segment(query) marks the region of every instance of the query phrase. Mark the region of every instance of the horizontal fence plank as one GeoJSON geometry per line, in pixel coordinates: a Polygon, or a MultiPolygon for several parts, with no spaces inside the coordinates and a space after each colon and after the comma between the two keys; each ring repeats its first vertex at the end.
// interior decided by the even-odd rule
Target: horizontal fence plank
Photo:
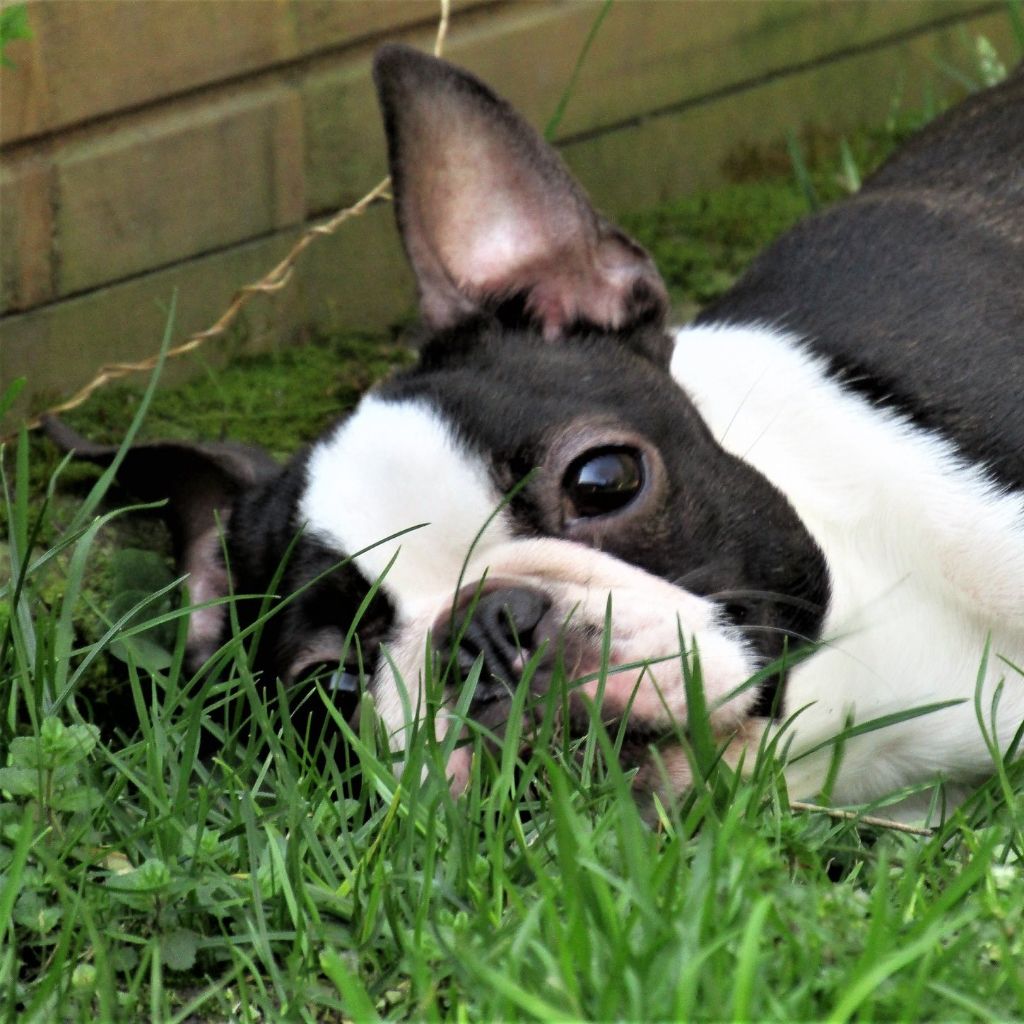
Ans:
{"type": "Polygon", "coordinates": [[[278,0],[242,3],[237,0],[178,0],[159,2],[132,0],[29,0],[26,11],[33,38],[11,44],[9,54],[16,67],[4,71],[4,100],[0,118],[0,143],[10,143],[169,97],[287,63],[318,52],[436,16],[437,0],[278,0]]]}
{"type": "Polygon", "coordinates": [[[59,295],[75,293],[155,267],[159,267],[301,222],[305,216],[302,109],[297,92],[282,85],[245,94],[187,116],[161,119],[158,126],[137,126],[56,157],[59,200],[56,221],[61,257],[57,286],[59,295]]]}
{"type": "Polygon", "coordinates": [[[1003,13],[986,15],[836,59],[811,62],[803,70],[781,73],[708,102],[690,103],[619,129],[562,143],[561,152],[572,170],[586,182],[591,196],[602,208],[621,214],[721,184],[725,170],[741,161],[745,153],[780,143],[788,133],[810,130],[838,140],[843,133],[864,126],[880,127],[895,110],[922,110],[930,94],[954,98],[963,95],[963,87],[940,68],[940,64],[964,68],[967,48],[979,34],[996,43],[1003,54],[1015,51],[1010,25],[1003,13]]]}

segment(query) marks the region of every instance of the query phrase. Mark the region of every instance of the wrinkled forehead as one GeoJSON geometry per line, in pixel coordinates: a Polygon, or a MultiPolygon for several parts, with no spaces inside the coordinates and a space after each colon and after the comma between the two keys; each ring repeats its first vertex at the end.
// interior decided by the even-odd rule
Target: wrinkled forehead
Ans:
{"type": "Polygon", "coordinates": [[[441,411],[448,421],[457,425],[460,437],[471,437],[476,449],[494,455],[499,462],[511,454],[536,454],[553,435],[578,416],[613,417],[652,437],[664,424],[677,429],[686,400],[666,369],[638,353],[634,348],[656,344],[641,331],[638,339],[595,331],[559,344],[548,343],[533,330],[509,328],[490,321],[422,339],[419,364],[385,381],[375,393],[391,399],[423,400],[441,411]]]}
{"type": "Polygon", "coordinates": [[[477,554],[512,537],[504,512],[495,513],[503,500],[482,457],[459,440],[446,416],[424,399],[391,400],[369,394],[350,417],[314,446],[308,459],[306,488],[298,504],[298,517],[312,536],[340,553],[350,555],[365,578],[372,583],[387,570],[383,587],[401,617],[411,614],[418,604],[454,592],[471,548],[477,554]]]}

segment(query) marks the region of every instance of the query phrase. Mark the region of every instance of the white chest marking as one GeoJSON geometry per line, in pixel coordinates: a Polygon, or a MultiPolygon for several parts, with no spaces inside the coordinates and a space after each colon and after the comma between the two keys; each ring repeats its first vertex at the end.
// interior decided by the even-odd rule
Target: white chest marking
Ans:
{"type": "MultiPolygon", "coordinates": [[[[839,731],[850,708],[860,721],[947,699],[972,698],[986,643],[992,639],[985,706],[1000,679],[1006,680],[997,725],[1004,746],[1024,718],[1024,676],[1001,659],[1024,669],[1024,494],[1000,491],[979,468],[964,463],[949,444],[870,404],[828,379],[821,365],[784,335],[764,328],[692,328],[679,331],[671,369],[725,448],[754,466],[786,496],[825,554],[832,582],[832,602],[823,632],[827,647],[792,673],[786,698],[790,710],[810,705],[797,724],[798,746],[814,743],[839,731]]],[[[847,751],[838,798],[867,799],[936,771],[962,779],[991,769],[971,703],[867,735],[847,751]]],[[[806,772],[820,778],[820,760],[806,772]]]]}

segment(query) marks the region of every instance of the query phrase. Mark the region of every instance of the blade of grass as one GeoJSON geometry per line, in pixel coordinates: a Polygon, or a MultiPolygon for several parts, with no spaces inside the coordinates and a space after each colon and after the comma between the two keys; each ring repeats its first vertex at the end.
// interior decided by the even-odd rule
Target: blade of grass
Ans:
{"type": "Polygon", "coordinates": [[[577,80],[585,60],[601,26],[611,9],[614,0],[604,0],[589,30],[573,68],[569,80],[560,97],[555,109],[544,130],[544,138],[548,141],[552,140],[563,118],[570,99],[575,90],[577,80]]]}
{"type": "Polygon", "coordinates": [[[835,735],[790,758],[790,763],[795,763],[821,750],[840,742],[844,742],[854,737],[887,728],[952,707],[967,703],[967,698],[960,698],[924,705],[872,719],[843,730],[835,735]]]}
{"type": "Polygon", "coordinates": [[[1007,0],[1007,10],[1014,38],[1016,42],[1020,57],[1024,60],[1024,5],[1021,0],[1007,0]]]}
{"type": "Polygon", "coordinates": [[[156,363],[140,399],[138,407],[118,451],[109,465],[103,472],[77,510],[70,523],[69,530],[73,531],[85,524],[92,515],[111,485],[144,420],[156,390],[173,336],[176,315],[177,295],[176,291],[172,293],[156,363]]]}
{"type": "Polygon", "coordinates": [[[338,991],[344,1001],[346,1013],[353,1020],[372,1024],[381,1020],[374,1004],[361,980],[349,968],[340,954],[329,947],[320,952],[319,957],[320,966],[338,991]]]}
{"type": "Polygon", "coordinates": [[[768,912],[771,907],[771,898],[765,895],[754,906],[746,925],[737,955],[733,981],[731,1019],[735,1021],[745,1021],[751,1019],[750,1007],[757,970],[762,956],[761,938],[768,912]]]}
{"type": "Polygon", "coordinates": [[[813,183],[801,146],[794,132],[790,129],[786,134],[786,145],[796,181],[811,213],[818,211],[821,206],[821,202],[813,183]]]}

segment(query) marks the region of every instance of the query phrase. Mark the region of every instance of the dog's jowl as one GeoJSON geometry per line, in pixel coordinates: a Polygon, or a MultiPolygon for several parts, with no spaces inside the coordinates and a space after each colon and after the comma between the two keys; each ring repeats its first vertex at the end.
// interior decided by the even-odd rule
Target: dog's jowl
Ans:
{"type": "MultiPolygon", "coordinates": [[[[973,699],[991,716],[1000,748],[1010,747],[1024,712],[1024,74],[974,97],[927,128],[868,181],[858,195],[802,223],[767,250],[737,285],[688,328],[669,329],[665,287],[646,252],[594,210],[555,152],[509,106],[468,73],[401,46],[380,51],[374,71],[386,127],[398,227],[418,285],[422,322],[419,363],[373,388],[356,409],[282,470],[252,452],[207,445],[149,445],[130,451],[122,473],[144,495],[164,494],[169,474],[183,481],[171,497],[179,552],[197,600],[225,592],[261,593],[286,561],[279,590],[307,589],[265,628],[259,657],[264,674],[295,682],[314,665],[339,660],[348,626],[372,584],[384,577],[357,629],[372,698],[398,749],[423,713],[425,679],[450,681],[442,697],[452,706],[474,664],[483,665],[468,715],[499,734],[526,664],[533,692],[566,685],[567,729],[590,728],[590,702],[624,738],[623,757],[639,791],[679,792],[688,786],[686,677],[697,660],[712,728],[735,762],[770,730],[785,728],[791,759],[847,727],[958,699],[962,702],[848,739],[832,796],[862,802],[905,787],[943,779],[953,799],[993,769],[973,699]]],[[[193,619],[189,648],[195,663],[214,651],[229,627],[225,613],[208,609],[193,619]]],[[[833,754],[826,746],[788,768],[792,795],[814,794],[833,754]]],[[[457,787],[472,769],[471,745],[462,745],[448,768],[457,787]]]]}

